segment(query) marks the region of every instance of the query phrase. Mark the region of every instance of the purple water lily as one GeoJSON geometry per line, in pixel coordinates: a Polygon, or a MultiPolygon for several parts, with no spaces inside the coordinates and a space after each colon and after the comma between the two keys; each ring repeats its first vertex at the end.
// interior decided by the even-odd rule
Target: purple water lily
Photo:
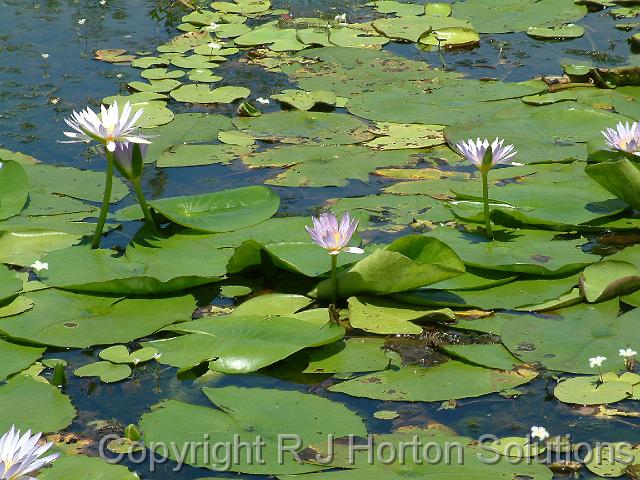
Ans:
{"type": "Polygon", "coordinates": [[[627,121],[626,125],[619,121],[615,129],[609,128],[602,132],[606,140],[607,145],[613,149],[639,156],[640,156],[640,128],[638,122],[635,122],[630,125],[627,121]]]}
{"type": "Polygon", "coordinates": [[[472,139],[456,143],[453,147],[459,154],[463,156],[481,170],[486,169],[483,165],[483,160],[488,149],[491,148],[492,154],[492,161],[489,169],[499,164],[506,164],[511,162],[517,154],[513,145],[509,145],[503,146],[504,140],[495,137],[497,138],[490,144],[487,139],[482,140],[478,137],[475,141],[472,139]]]}
{"type": "Polygon", "coordinates": [[[351,219],[349,213],[345,213],[339,223],[335,214],[329,212],[321,214],[319,217],[312,217],[313,227],[304,226],[315,243],[328,251],[329,255],[337,255],[342,252],[361,254],[365,252],[362,249],[357,247],[349,247],[348,244],[356,230],[358,226],[358,220],[351,219]]]}
{"type": "MultiPolygon", "coordinates": [[[[130,179],[137,177],[140,174],[135,170],[141,170],[140,166],[133,166],[135,144],[130,142],[117,142],[114,152],[114,160],[116,165],[123,175],[130,179]]],[[[148,146],[147,144],[138,144],[140,149],[141,159],[144,159],[148,146]]]]}

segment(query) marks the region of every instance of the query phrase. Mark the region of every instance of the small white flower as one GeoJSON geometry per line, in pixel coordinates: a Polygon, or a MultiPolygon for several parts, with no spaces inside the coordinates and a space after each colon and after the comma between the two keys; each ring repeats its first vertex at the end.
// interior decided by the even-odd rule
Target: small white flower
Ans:
{"type": "Polygon", "coordinates": [[[270,100],[262,97],[259,97],[256,99],[258,103],[265,105],[270,103],[270,100]]]}
{"type": "Polygon", "coordinates": [[[29,429],[22,437],[20,430],[16,431],[13,425],[11,429],[0,438],[0,479],[12,480],[23,479],[23,480],[34,479],[35,473],[54,461],[58,458],[59,454],[55,454],[39,459],[54,444],[48,443],[39,446],[39,441],[41,437],[41,433],[31,436],[31,432],[29,429]]]}
{"type": "Polygon", "coordinates": [[[48,268],[48,263],[38,260],[30,266],[31,268],[37,272],[39,272],[43,270],[47,270],[48,268]]]}
{"type": "Polygon", "coordinates": [[[116,78],[120,79],[121,78],[123,77],[123,74],[119,73],[117,75],[116,73],[116,78]]]}
{"type": "Polygon", "coordinates": [[[222,48],[222,45],[219,43],[215,42],[211,42],[207,44],[208,47],[214,50],[218,50],[222,48]]]}
{"type": "Polygon", "coordinates": [[[141,360],[138,358],[134,358],[133,361],[134,366],[137,366],[140,362],[141,360]]]}
{"type": "Polygon", "coordinates": [[[603,356],[596,356],[598,357],[589,358],[589,362],[590,368],[601,367],[603,363],[607,358],[603,356]]]}
{"type": "Polygon", "coordinates": [[[639,353],[629,348],[625,348],[627,349],[621,349],[619,350],[619,354],[621,357],[628,358],[636,356],[639,353]]]}
{"type": "Polygon", "coordinates": [[[205,28],[209,31],[216,31],[219,27],[220,25],[214,22],[211,22],[211,24],[205,28]]]}
{"type": "Polygon", "coordinates": [[[50,55],[47,53],[42,53],[41,55],[44,60],[48,59],[50,55]]]}
{"type": "Polygon", "coordinates": [[[86,18],[81,18],[83,19],[79,19],[77,23],[79,24],[77,25],[84,25],[86,21],[86,18]]]}
{"type": "Polygon", "coordinates": [[[101,0],[99,1],[100,5],[104,6],[107,2],[106,1],[106,0],[101,0]]]}
{"type": "Polygon", "coordinates": [[[158,362],[162,355],[160,352],[153,354],[153,358],[158,362]]]}
{"type": "Polygon", "coordinates": [[[537,438],[541,441],[548,439],[550,435],[549,434],[547,430],[543,427],[537,426],[532,426],[531,429],[531,438],[533,439],[537,438]]]}
{"type": "Polygon", "coordinates": [[[56,97],[52,97],[50,100],[50,102],[54,105],[58,104],[60,99],[56,97]]]}

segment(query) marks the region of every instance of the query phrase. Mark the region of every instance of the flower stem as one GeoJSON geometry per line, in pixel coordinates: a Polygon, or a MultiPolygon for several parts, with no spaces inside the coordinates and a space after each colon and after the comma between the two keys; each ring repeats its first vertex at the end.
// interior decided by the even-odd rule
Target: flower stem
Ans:
{"type": "Polygon", "coordinates": [[[331,303],[336,306],[338,295],[337,269],[337,259],[338,255],[331,255],[331,276],[332,290],[331,303]]]}
{"type": "Polygon", "coordinates": [[[155,222],[147,203],[142,190],[141,185],[140,178],[132,181],[135,193],[139,204],[143,212],[146,221],[155,231],[155,222]]]}
{"type": "Polygon", "coordinates": [[[92,241],[92,249],[96,249],[100,247],[100,242],[109,208],[112,189],[113,171],[114,162],[113,153],[105,148],[107,164],[104,193],[102,204],[95,232],[92,241]]]}
{"type": "Polygon", "coordinates": [[[482,176],[483,196],[484,209],[485,225],[486,234],[488,239],[492,240],[493,238],[492,230],[491,225],[489,205],[488,184],[488,171],[481,171],[482,176]]]}

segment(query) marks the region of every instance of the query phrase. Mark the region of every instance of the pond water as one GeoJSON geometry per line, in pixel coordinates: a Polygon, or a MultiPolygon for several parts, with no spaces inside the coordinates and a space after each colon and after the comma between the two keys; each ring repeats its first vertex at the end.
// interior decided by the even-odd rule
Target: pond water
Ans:
{"type": "MultiPolygon", "coordinates": [[[[629,252],[638,238],[638,211],[632,211],[610,194],[597,185],[583,187],[590,178],[583,173],[587,158],[587,145],[600,139],[601,151],[606,147],[599,133],[604,126],[635,119],[640,111],[633,104],[640,95],[635,84],[627,85],[624,93],[595,87],[602,96],[567,98],[565,102],[530,100],[536,107],[526,105],[519,99],[544,94],[547,86],[541,83],[522,83],[538,77],[559,77],[563,75],[563,65],[594,65],[613,68],[638,64],[626,39],[638,28],[634,18],[625,19],[615,18],[610,11],[613,7],[562,21],[562,12],[556,24],[576,22],[584,28],[583,34],[573,39],[535,39],[523,31],[504,33],[480,33],[478,45],[454,49],[420,48],[418,42],[392,40],[381,49],[402,61],[419,62],[436,68],[434,91],[441,86],[437,82],[457,82],[456,75],[483,82],[474,83],[470,93],[462,86],[460,96],[470,95],[466,104],[454,95],[420,107],[412,104],[419,96],[398,97],[398,104],[389,103],[394,96],[388,92],[395,87],[414,93],[417,84],[423,89],[423,78],[404,79],[403,74],[413,76],[417,63],[403,64],[386,75],[398,77],[386,84],[378,76],[355,94],[348,105],[317,105],[312,111],[336,115],[355,118],[353,114],[363,116],[371,127],[374,120],[413,124],[443,125],[429,132],[441,132],[446,125],[445,137],[458,139],[477,136],[504,136],[507,143],[515,143],[522,156],[522,171],[512,175],[503,174],[507,169],[496,169],[495,190],[530,186],[533,193],[523,199],[524,205],[516,204],[512,194],[499,195],[493,200],[516,205],[502,210],[518,209],[520,216],[509,217],[513,225],[529,228],[536,233],[515,238],[526,239],[542,237],[551,245],[552,231],[567,235],[564,241],[574,246],[566,249],[550,246],[549,251],[536,240],[534,245],[512,238],[505,242],[505,250],[490,258],[469,261],[476,253],[465,243],[461,253],[456,247],[462,245],[462,240],[443,241],[451,246],[467,265],[480,271],[478,279],[494,266],[506,278],[505,271],[514,275],[507,280],[489,281],[490,286],[507,284],[518,276],[522,284],[507,290],[468,299],[461,304],[439,297],[435,303],[425,303],[418,293],[412,298],[398,296],[394,299],[433,308],[450,307],[467,313],[458,315],[458,320],[484,317],[483,311],[508,311],[506,318],[525,331],[514,332],[509,340],[504,329],[502,341],[510,351],[539,374],[535,380],[516,383],[506,392],[492,384],[484,395],[464,394],[464,385],[457,389],[463,391],[456,402],[430,401],[393,401],[332,391],[328,388],[350,377],[348,368],[325,374],[302,373],[308,359],[296,349],[276,359],[288,358],[254,372],[233,375],[207,371],[207,362],[196,360],[197,367],[180,369],[162,362],[173,354],[163,352],[160,362],[152,361],[136,366],[126,380],[112,383],[101,382],[97,377],[82,377],[72,374],[77,368],[100,360],[97,354],[109,344],[126,343],[130,348],[139,347],[143,341],[167,339],[189,331],[172,330],[153,335],[146,331],[132,342],[112,341],[89,343],[100,347],[74,348],[84,345],[55,340],[47,343],[48,335],[58,335],[44,328],[33,334],[23,334],[20,326],[5,326],[6,312],[0,318],[1,338],[21,345],[38,344],[49,346],[42,359],[63,359],[66,363],[66,383],[62,389],[77,411],[72,423],[62,431],[72,433],[82,445],[81,453],[96,456],[99,452],[98,443],[101,437],[112,431],[121,434],[125,425],[139,423],[142,415],[149,415],[148,425],[161,421],[151,417],[152,406],[169,399],[210,408],[211,403],[202,392],[203,387],[220,388],[230,386],[303,392],[327,399],[345,406],[364,420],[367,433],[389,434],[407,426],[449,429],[449,434],[476,439],[485,433],[501,437],[524,437],[533,425],[543,425],[554,435],[571,434],[571,442],[589,442],[608,441],[638,443],[638,385],[630,395],[634,398],[615,404],[627,415],[598,415],[598,403],[585,407],[556,399],[554,392],[558,375],[592,373],[583,366],[562,368],[544,362],[565,349],[575,355],[565,364],[583,362],[595,354],[592,347],[595,342],[605,353],[623,346],[639,348],[640,344],[617,344],[635,340],[638,335],[635,325],[629,328],[634,331],[625,336],[626,327],[612,323],[621,311],[638,321],[634,300],[627,301],[612,315],[602,313],[608,323],[599,331],[595,326],[585,334],[576,334],[584,348],[570,340],[550,345],[551,353],[539,358],[528,354],[523,346],[527,331],[521,319],[552,321],[565,318],[549,312],[532,315],[511,312],[511,308],[522,305],[541,304],[567,294],[577,284],[578,274],[590,263],[597,262],[600,258],[588,253],[595,245],[597,253],[629,252]],[[548,213],[552,208],[544,205],[544,188],[569,188],[574,180],[577,187],[586,189],[577,201],[585,212],[576,213],[572,199],[566,212],[548,213]],[[564,170],[528,170],[538,154],[565,163],[564,170]],[[520,304],[509,305],[508,295],[522,295],[527,288],[534,293],[520,304]],[[397,412],[392,420],[376,418],[373,413],[387,410],[397,412]],[[556,154],[555,149],[581,147],[580,153],[556,154]],[[395,113],[384,119],[385,106],[399,112],[406,111],[406,118],[395,113]],[[524,260],[507,248],[522,249],[529,258],[524,260]],[[512,124],[509,131],[491,130],[494,123],[503,127],[512,124]],[[387,96],[379,104],[375,95],[378,88],[387,96]],[[621,29],[614,26],[624,22],[630,23],[629,29],[621,29]],[[544,116],[529,113],[534,107],[544,112],[544,116]],[[503,102],[502,109],[493,108],[491,102],[503,102]],[[421,119],[420,108],[432,111],[421,119]],[[550,142],[535,136],[554,135],[550,142]],[[513,264],[532,267],[512,270],[513,264]],[[454,111],[460,111],[461,121],[456,120],[454,111]],[[610,346],[602,337],[615,339],[610,346]],[[513,262],[503,260],[513,254],[513,262]],[[520,124],[525,132],[518,132],[520,124]],[[575,159],[581,165],[572,164],[575,159]]],[[[141,80],[141,70],[126,62],[119,64],[94,60],[96,49],[123,49],[143,58],[157,55],[156,48],[182,33],[178,28],[190,10],[184,3],[165,0],[108,0],[102,5],[96,1],[44,1],[0,0],[0,148],[29,155],[48,165],[103,172],[104,168],[104,153],[92,145],[59,143],[68,128],[63,120],[72,112],[90,106],[95,109],[103,98],[115,95],[128,95],[132,93],[127,84],[141,80]]],[[[362,168],[363,162],[339,166],[329,157],[317,167],[296,172],[291,166],[304,152],[288,153],[288,143],[318,143],[331,149],[332,142],[340,144],[336,155],[356,155],[355,147],[344,147],[334,139],[345,132],[330,131],[325,141],[304,140],[305,118],[299,125],[275,124],[274,129],[287,128],[296,132],[303,140],[276,138],[256,131],[270,126],[253,127],[243,130],[258,139],[249,156],[234,151],[230,159],[201,165],[190,157],[184,167],[146,165],[142,181],[143,192],[151,202],[158,199],[188,195],[197,195],[256,185],[267,185],[279,195],[280,201],[277,217],[310,217],[323,207],[335,205],[336,199],[379,198],[379,203],[352,203],[361,221],[361,236],[366,245],[387,244],[405,235],[427,232],[436,224],[464,224],[476,227],[483,222],[479,205],[479,182],[473,166],[463,162],[444,145],[444,141],[424,144],[425,148],[414,148],[419,159],[383,157],[377,149],[370,149],[381,157],[365,158],[375,166],[362,168]],[[454,204],[456,216],[449,218],[440,202],[452,190],[461,194],[459,205],[454,204]],[[265,158],[253,162],[245,158],[257,158],[275,145],[282,150],[282,158],[265,158]],[[394,194],[393,203],[384,204],[389,193],[401,193],[411,199],[401,204],[394,194]],[[421,171],[415,181],[399,172],[403,167],[421,171]],[[427,183],[429,178],[446,183],[431,188],[427,183]],[[377,167],[394,171],[383,174],[372,174],[377,167]],[[467,208],[465,200],[476,202],[467,208]],[[463,187],[461,178],[468,181],[463,187]],[[383,193],[382,197],[369,197],[383,193]]],[[[305,294],[313,289],[329,268],[329,262],[318,247],[319,256],[328,268],[317,272],[317,262],[309,266],[300,258],[262,251],[262,258],[272,256],[261,268],[231,274],[224,281],[195,287],[188,291],[197,301],[199,316],[210,315],[218,309],[232,308],[243,302],[220,294],[220,285],[243,285],[260,294],[305,294]]],[[[251,92],[249,100],[263,112],[263,117],[283,111],[291,112],[273,98],[265,105],[256,102],[258,97],[268,98],[296,85],[304,77],[316,86],[326,80],[328,90],[359,81],[348,78],[349,67],[320,74],[316,72],[308,77],[298,71],[290,73],[281,57],[275,56],[274,70],[281,68],[286,71],[268,71],[258,62],[247,62],[256,46],[251,46],[227,57],[213,72],[223,78],[213,86],[247,87],[251,92]]],[[[467,329],[455,328],[450,317],[446,322],[425,324],[424,333],[417,335],[387,334],[376,336],[386,340],[386,351],[399,353],[402,360],[391,357],[394,365],[429,367],[451,363],[442,345],[500,345],[500,330],[471,327],[467,329]]],[[[293,1],[288,3],[274,1],[271,10],[278,10],[274,16],[250,16],[246,23],[248,30],[276,18],[285,23],[303,17],[332,19],[335,15],[346,13],[349,22],[366,24],[377,18],[395,18],[393,14],[382,14],[360,2],[329,0],[293,1]]],[[[152,470],[146,462],[137,463],[125,458],[119,463],[144,479],[255,478],[250,475],[219,472],[187,465],[178,472],[173,471],[176,464],[172,460],[152,470]]],[[[133,239],[139,238],[141,223],[118,210],[135,204],[135,197],[122,195],[123,199],[111,208],[110,222],[122,225],[105,236],[101,246],[122,252],[133,239]]],[[[191,112],[217,114],[238,119],[238,102],[205,104],[191,101],[180,102],[168,97],[168,106],[175,115],[191,112]]],[[[78,308],[78,318],[89,318],[101,308],[92,304],[84,308],[51,301],[55,311],[78,308]]],[[[62,286],[79,283],[69,278],[55,277],[52,268],[55,264],[55,256],[50,262],[50,282],[43,273],[42,280],[45,284],[62,286]]],[[[35,315],[47,315],[48,310],[37,310],[39,298],[44,304],[46,292],[34,292],[38,286],[22,295],[33,293],[36,307],[29,321],[35,321],[35,315]]],[[[72,270],[83,270],[82,263],[73,264],[70,257],[59,256],[57,265],[72,270]]],[[[309,410],[308,417],[295,410],[292,422],[313,425],[314,412],[309,410]]],[[[441,287],[441,293],[466,296],[466,290],[479,291],[468,286],[460,288],[441,287]]],[[[0,385],[0,407],[11,412],[10,398],[0,385]]],[[[620,259],[632,268],[639,257],[636,251],[620,259]]],[[[28,263],[15,262],[8,252],[1,260],[16,267],[29,267],[28,263]]],[[[124,310],[130,322],[136,322],[141,312],[132,306],[130,311],[124,310]]],[[[348,330],[347,336],[374,337],[364,329],[348,330]]],[[[254,407],[258,418],[245,418],[246,425],[260,423],[260,407],[254,407]]],[[[545,202],[560,205],[565,197],[552,194],[545,202]]],[[[277,344],[292,331],[276,332],[272,341],[277,344]]],[[[599,296],[596,300],[612,302],[629,291],[619,295],[599,296]]],[[[58,179],[45,171],[41,183],[55,183],[58,179]]],[[[279,241],[287,240],[285,230],[277,233],[269,232],[279,241]]],[[[553,478],[572,478],[573,473],[554,472],[553,478]]],[[[583,467],[580,478],[599,478],[583,467]]],[[[558,337],[573,332],[563,325],[558,331],[558,337]]],[[[338,201],[339,211],[350,209],[349,203],[338,201]]],[[[260,393],[247,393],[257,404],[261,400],[260,393]]],[[[300,233],[292,233],[291,242],[302,242],[300,233]]],[[[170,132],[172,123],[158,128],[166,135],[170,132]]],[[[617,266],[606,280],[615,283],[617,270],[617,266]]],[[[54,371],[48,367],[41,375],[50,379],[54,371]]],[[[30,250],[19,250],[20,258],[30,257],[30,250]]],[[[99,208],[99,195],[91,202],[85,197],[80,197],[99,208]]],[[[44,471],[42,478],[61,478],[52,473],[44,471]]],[[[53,187],[46,194],[67,194],[53,187]]],[[[256,344],[253,349],[268,348],[269,336],[264,345],[256,344]]],[[[480,361],[481,366],[493,368],[490,360],[480,361]]],[[[601,304],[578,302],[578,308],[601,304]]],[[[291,314],[309,304],[312,300],[296,309],[281,314],[291,314]]],[[[593,288],[597,289],[604,280],[597,279],[593,288]]],[[[101,295],[126,296],[115,292],[108,292],[101,295]]],[[[200,343],[180,348],[202,348],[200,343]]],[[[239,333],[236,341],[242,344],[245,338],[239,333]]],[[[535,333],[528,337],[533,343],[538,340],[535,333]]],[[[323,300],[314,305],[326,307],[328,303],[323,300]]],[[[159,295],[170,299],[179,293],[159,295]]],[[[353,60],[343,53],[344,57],[346,65],[353,60]]],[[[56,253],[54,248],[36,251],[56,253]]],[[[268,478],[267,470],[256,478],[268,478]]],[[[455,372],[448,383],[456,384],[455,372]]],[[[238,124],[220,129],[235,130],[238,124]]],[[[472,240],[469,245],[481,244],[481,240],[472,240]]],[[[507,23],[515,14],[504,15],[507,23]]],[[[363,31],[378,38],[384,38],[367,30],[363,31]]],[[[505,348],[499,356],[511,355],[505,348]]],[[[547,472],[536,478],[551,478],[547,472]]],[[[572,2],[562,0],[563,9],[572,2]]],[[[149,315],[161,315],[161,311],[151,311],[149,315]]],[[[356,479],[368,472],[352,474],[356,479]]],[[[375,135],[365,136],[364,141],[370,141],[375,135]]],[[[287,53],[283,56],[289,59],[296,53],[287,53]]],[[[368,48],[362,56],[376,51],[368,48]]],[[[89,217],[97,217],[97,207],[93,212],[89,217]]],[[[534,478],[523,474],[514,478],[534,478]]],[[[502,379],[493,379],[489,382],[501,383],[502,379]]],[[[574,90],[559,90],[557,95],[574,90]]],[[[345,96],[343,88],[336,97],[345,96]]],[[[306,347],[319,345],[308,341],[306,347]]],[[[201,1],[203,9],[209,9],[208,5],[201,1]]],[[[309,249],[300,251],[300,255],[306,255],[309,249]]],[[[90,283],[86,274],[82,283],[90,283]]],[[[611,361],[616,354],[607,353],[611,361]]],[[[177,231],[175,225],[166,231],[177,231]]],[[[306,52],[301,47],[298,57],[306,52]]],[[[55,433],[60,428],[55,428],[47,433],[55,433]]],[[[581,79],[574,83],[593,81],[581,79]]],[[[32,272],[31,281],[38,279],[32,272]]],[[[40,413],[33,411],[35,420],[40,413]]],[[[184,260],[178,256],[176,264],[184,260]]],[[[3,232],[12,230],[4,226],[3,232]]],[[[188,83],[185,77],[178,80],[188,83]]],[[[287,223],[282,229],[291,228],[287,223]]],[[[11,303],[5,298],[5,306],[11,303]]]]}

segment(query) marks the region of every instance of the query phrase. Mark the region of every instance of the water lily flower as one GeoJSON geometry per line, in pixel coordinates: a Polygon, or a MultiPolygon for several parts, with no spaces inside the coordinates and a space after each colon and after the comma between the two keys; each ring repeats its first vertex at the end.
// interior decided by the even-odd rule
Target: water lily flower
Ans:
{"type": "Polygon", "coordinates": [[[471,139],[456,143],[453,147],[459,154],[463,156],[481,170],[487,170],[499,164],[505,164],[509,163],[513,160],[517,153],[513,145],[509,145],[503,146],[504,140],[497,138],[490,144],[487,139],[482,140],[479,138],[475,141],[471,139]],[[485,160],[489,147],[491,147],[490,157],[485,160]]]}
{"type": "Polygon", "coordinates": [[[270,103],[270,100],[262,97],[259,97],[255,100],[259,103],[265,105],[270,103]]]}
{"type": "Polygon", "coordinates": [[[58,104],[60,99],[56,97],[52,97],[50,100],[50,102],[54,105],[58,104]]]}
{"type": "Polygon", "coordinates": [[[141,360],[138,358],[134,358],[133,361],[134,366],[137,366],[140,362],[141,360]]]}
{"type": "Polygon", "coordinates": [[[453,149],[477,167],[481,173],[483,189],[483,197],[485,224],[486,233],[488,238],[492,239],[492,234],[489,205],[488,188],[488,173],[491,168],[499,164],[506,164],[512,162],[517,153],[513,145],[508,145],[504,146],[504,140],[497,138],[490,144],[487,139],[482,140],[478,137],[475,142],[472,138],[466,141],[461,141],[453,145],[453,149]]]}
{"type": "Polygon", "coordinates": [[[50,55],[47,53],[42,53],[41,55],[44,60],[47,60],[48,59],[50,55]]]}
{"type": "Polygon", "coordinates": [[[629,348],[625,348],[627,349],[620,349],[619,351],[619,355],[622,357],[628,358],[636,356],[639,353],[629,348]]]}
{"type": "Polygon", "coordinates": [[[335,214],[329,212],[321,214],[319,217],[312,217],[313,227],[304,226],[314,242],[314,243],[326,249],[330,255],[337,255],[342,252],[361,254],[365,252],[361,248],[353,247],[349,247],[348,244],[356,230],[359,222],[351,219],[348,212],[344,214],[339,223],[335,214]]]}
{"type": "Polygon", "coordinates": [[[353,218],[353,221],[347,211],[338,223],[336,215],[331,212],[326,212],[317,217],[312,217],[313,227],[304,226],[310,235],[313,242],[327,250],[331,258],[332,306],[337,303],[338,284],[337,283],[337,256],[342,252],[361,254],[365,252],[361,248],[347,246],[355,232],[359,222],[353,218]]]}
{"type": "Polygon", "coordinates": [[[59,455],[55,454],[40,458],[54,444],[48,443],[41,445],[37,445],[42,435],[41,433],[31,436],[31,432],[29,429],[22,437],[20,430],[16,431],[13,425],[11,429],[0,438],[0,479],[5,480],[34,480],[34,477],[30,475],[55,461],[59,455]]]}
{"type": "Polygon", "coordinates": [[[222,48],[222,45],[219,43],[215,42],[211,42],[206,45],[209,47],[209,48],[217,50],[222,48]]]}
{"type": "Polygon", "coordinates": [[[111,152],[115,150],[116,142],[151,143],[150,141],[141,136],[135,134],[136,124],[144,112],[142,108],[133,113],[130,103],[126,103],[121,112],[116,101],[107,108],[101,105],[101,114],[100,118],[91,108],[79,112],[73,111],[71,117],[64,120],[75,132],[64,132],[65,136],[72,139],[62,143],[90,142],[94,140],[106,146],[107,150],[111,152]]]}
{"type": "Polygon", "coordinates": [[[43,270],[47,270],[49,266],[47,262],[42,262],[39,260],[35,261],[30,267],[31,268],[38,273],[43,270]]]}
{"type": "Polygon", "coordinates": [[[607,360],[607,358],[603,356],[596,356],[598,357],[589,358],[589,362],[590,368],[602,367],[603,362],[607,360]]]}
{"type": "Polygon", "coordinates": [[[632,124],[619,122],[615,129],[609,128],[601,132],[605,137],[607,145],[613,149],[616,150],[632,154],[636,156],[640,156],[640,128],[638,122],[633,122],[632,124]]]}
{"type": "Polygon", "coordinates": [[[150,141],[136,133],[137,122],[143,113],[143,108],[134,113],[128,101],[121,112],[116,101],[109,107],[101,106],[101,113],[99,117],[91,108],[78,112],[74,111],[71,117],[64,120],[75,132],[64,132],[64,135],[71,139],[61,143],[71,143],[96,141],[105,146],[105,151],[107,162],[105,187],[102,204],[92,243],[92,248],[98,248],[109,208],[113,179],[114,153],[116,149],[116,144],[125,142],[141,144],[150,144],[150,141]]]}
{"type": "Polygon", "coordinates": [[[219,29],[220,25],[212,21],[210,25],[206,27],[206,30],[211,31],[215,31],[219,29]]]}
{"type": "Polygon", "coordinates": [[[100,0],[99,3],[102,7],[103,6],[107,3],[106,0],[100,0]]]}
{"type": "Polygon", "coordinates": [[[153,357],[154,360],[159,361],[160,357],[161,359],[162,353],[158,352],[154,354],[153,357]]]}
{"type": "Polygon", "coordinates": [[[544,427],[538,426],[532,426],[531,429],[531,438],[534,439],[538,438],[541,442],[549,438],[549,433],[544,427]]]}
{"type": "Polygon", "coordinates": [[[81,25],[80,26],[85,24],[86,20],[86,18],[81,18],[83,19],[79,19],[77,23],[79,24],[77,25],[81,25]]]}

